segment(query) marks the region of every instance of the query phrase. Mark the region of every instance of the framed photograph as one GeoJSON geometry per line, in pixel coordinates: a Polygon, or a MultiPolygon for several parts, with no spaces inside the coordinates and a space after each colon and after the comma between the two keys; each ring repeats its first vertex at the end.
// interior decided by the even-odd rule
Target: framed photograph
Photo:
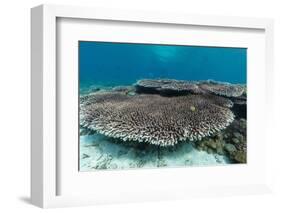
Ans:
{"type": "Polygon", "coordinates": [[[273,72],[273,21],[269,19],[205,16],[181,14],[165,14],[143,11],[102,10],[93,8],[63,6],[43,5],[31,9],[32,73],[32,92],[31,195],[32,203],[41,207],[52,207],[124,202],[138,202],[148,200],[162,200],[204,196],[215,196],[250,194],[270,192],[270,182],[271,178],[269,154],[272,120],[272,100],[271,95],[273,72]]]}

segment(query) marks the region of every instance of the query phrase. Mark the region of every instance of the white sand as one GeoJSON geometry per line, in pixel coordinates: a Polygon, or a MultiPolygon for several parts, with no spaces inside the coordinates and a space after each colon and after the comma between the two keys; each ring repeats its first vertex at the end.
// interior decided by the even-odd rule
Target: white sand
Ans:
{"type": "Polygon", "coordinates": [[[141,168],[170,167],[199,166],[209,166],[230,164],[228,160],[225,156],[214,154],[209,154],[204,151],[200,151],[196,149],[189,143],[184,143],[178,148],[174,150],[170,149],[160,148],[159,149],[153,146],[148,149],[142,149],[130,146],[127,146],[122,143],[111,142],[107,137],[99,134],[90,135],[80,136],[80,171],[92,171],[98,169],[118,169],[141,168]]]}

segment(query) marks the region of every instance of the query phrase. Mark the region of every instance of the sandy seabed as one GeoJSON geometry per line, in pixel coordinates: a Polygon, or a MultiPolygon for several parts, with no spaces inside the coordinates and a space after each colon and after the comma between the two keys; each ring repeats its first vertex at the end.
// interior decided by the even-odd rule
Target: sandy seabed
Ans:
{"type": "Polygon", "coordinates": [[[190,143],[181,143],[175,147],[165,148],[147,144],[140,144],[133,145],[122,142],[115,141],[103,135],[95,133],[91,135],[86,135],[80,136],[80,171],[91,171],[105,169],[123,169],[146,168],[169,167],[199,166],[208,166],[223,165],[231,163],[225,155],[209,154],[204,151],[200,151],[192,146],[190,143]]]}

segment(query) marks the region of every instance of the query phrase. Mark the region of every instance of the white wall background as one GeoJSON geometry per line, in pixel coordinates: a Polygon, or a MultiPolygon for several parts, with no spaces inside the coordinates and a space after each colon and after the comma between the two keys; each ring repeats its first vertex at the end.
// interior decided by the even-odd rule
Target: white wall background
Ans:
{"type": "MultiPolygon", "coordinates": [[[[0,116],[1,126],[0,130],[1,136],[0,141],[0,212],[36,212],[41,210],[29,204],[29,187],[30,159],[29,155],[30,143],[30,114],[29,110],[30,104],[30,28],[30,8],[43,3],[49,3],[104,7],[161,11],[169,12],[181,12],[195,14],[207,14],[260,17],[269,17],[275,19],[275,89],[274,94],[276,99],[275,106],[275,112],[276,136],[280,130],[279,124],[281,104],[277,98],[281,98],[280,93],[281,75],[281,44],[281,9],[280,0],[196,0],[192,1],[188,0],[118,0],[81,0],[77,2],[73,0],[40,1],[36,0],[2,0],[0,10],[0,63],[1,67],[0,88],[1,93],[0,116]]],[[[253,196],[199,199],[166,202],[102,206],[48,210],[54,212],[66,211],[73,212],[79,211],[88,212],[206,212],[262,212],[281,212],[281,167],[277,161],[281,162],[281,140],[276,137],[274,149],[273,156],[277,170],[275,172],[275,191],[273,195],[267,195],[253,196]]]]}

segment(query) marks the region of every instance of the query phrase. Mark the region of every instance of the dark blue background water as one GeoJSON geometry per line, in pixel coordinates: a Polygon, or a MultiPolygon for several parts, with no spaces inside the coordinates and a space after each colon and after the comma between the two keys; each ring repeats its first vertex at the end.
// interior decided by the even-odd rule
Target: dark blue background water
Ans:
{"type": "Polygon", "coordinates": [[[224,81],[232,83],[246,83],[247,55],[247,50],[244,48],[223,48],[209,47],[187,46],[163,45],[139,44],[116,43],[106,42],[93,42],[79,41],[79,59],[80,87],[86,87],[94,84],[111,86],[114,85],[126,85],[134,83],[138,80],[144,78],[167,78],[187,80],[204,80],[211,79],[219,81],[224,81]]]}

